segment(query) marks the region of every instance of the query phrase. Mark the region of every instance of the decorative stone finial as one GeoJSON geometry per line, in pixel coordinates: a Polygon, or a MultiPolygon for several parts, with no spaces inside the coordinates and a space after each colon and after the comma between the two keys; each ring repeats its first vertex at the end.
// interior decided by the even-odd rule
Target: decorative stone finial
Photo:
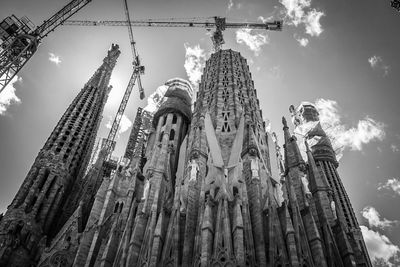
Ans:
{"type": "Polygon", "coordinates": [[[295,109],[294,105],[290,105],[289,107],[289,111],[291,114],[295,113],[295,109]]]}
{"type": "Polygon", "coordinates": [[[306,152],[309,152],[310,151],[308,143],[306,139],[304,141],[306,149],[306,152]]]}
{"type": "Polygon", "coordinates": [[[284,126],[284,127],[288,127],[287,124],[286,118],[283,116],[282,118],[282,122],[284,126]]]}

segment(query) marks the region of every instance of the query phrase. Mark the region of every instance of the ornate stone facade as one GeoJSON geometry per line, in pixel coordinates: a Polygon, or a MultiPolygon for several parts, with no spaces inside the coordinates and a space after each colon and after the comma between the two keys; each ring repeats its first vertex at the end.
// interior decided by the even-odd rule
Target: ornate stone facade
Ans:
{"type": "MultiPolygon", "coordinates": [[[[172,79],[165,84],[169,87],[162,103],[142,133],[145,143],[130,140],[128,157],[120,162],[116,170],[109,176],[103,176],[101,154],[86,176],[85,182],[74,203],[76,207],[65,223],[41,254],[39,266],[308,266],[371,266],[357,222],[336,170],[337,164],[333,150],[328,141],[307,146],[307,159],[303,159],[296,138],[290,134],[286,121],[283,117],[284,143],[284,154],[282,155],[275,135],[267,133],[254,86],[246,60],[237,52],[230,50],[220,50],[207,60],[195,102],[192,109],[192,90],[188,82],[180,79],[172,79]]],[[[133,128],[131,138],[138,136],[139,128],[133,128]]],[[[299,116],[295,122],[296,126],[302,124],[299,116]]]]}

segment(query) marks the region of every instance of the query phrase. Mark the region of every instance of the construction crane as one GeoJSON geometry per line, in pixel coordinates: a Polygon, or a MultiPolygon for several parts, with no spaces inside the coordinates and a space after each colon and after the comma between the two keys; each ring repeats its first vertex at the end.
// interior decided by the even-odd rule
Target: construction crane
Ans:
{"type": "Polygon", "coordinates": [[[392,0],[391,2],[391,6],[395,9],[400,12],[400,1],[398,0],[392,0]]]}
{"type": "Polygon", "coordinates": [[[55,14],[35,29],[33,23],[26,17],[18,18],[14,15],[8,17],[0,23],[0,38],[1,42],[0,55],[0,94],[9,83],[35,53],[42,39],[73,15],[89,3],[92,0],[72,0],[55,14]]]}
{"type": "Polygon", "coordinates": [[[220,50],[222,46],[225,42],[224,41],[222,32],[227,28],[243,28],[278,31],[282,31],[283,21],[274,21],[262,23],[236,22],[226,22],[226,18],[216,16],[214,17],[208,18],[204,21],[200,21],[196,18],[188,19],[180,21],[176,19],[153,19],[117,21],[106,21],[102,20],[98,21],[84,20],[68,20],[63,23],[64,25],[73,26],[107,26],[152,27],[196,27],[205,28],[208,30],[214,30],[214,31],[211,37],[216,52],[220,50]]]}
{"type": "MultiPolygon", "coordinates": [[[[110,161],[113,148],[113,144],[123,115],[129,99],[133,88],[136,82],[137,82],[140,93],[140,97],[142,100],[145,96],[144,91],[142,87],[140,76],[142,74],[144,74],[144,67],[140,63],[139,57],[136,48],[136,43],[133,37],[132,25],[127,25],[128,27],[131,48],[132,52],[133,60],[133,71],[121,102],[107,138],[106,156],[106,160],[104,163],[112,169],[115,167],[113,163],[110,166],[110,161]]],[[[127,21],[130,21],[129,8],[128,10],[127,0],[124,0],[124,5],[125,17],[127,21]]]]}
{"type": "Polygon", "coordinates": [[[119,125],[121,119],[125,109],[131,93],[136,81],[137,81],[140,93],[140,98],[144,99],[144,91],[141,84],[140,75],[144,73],[144,68],[140,63],[139,57],[135,45],[132,29],[133,26],[158,27],[201,27],[210,30],[215,29],[212,35],[212,39],[215,51],[219,51],[224,43],[223,35],[222,32],[227,28],[245,28],[280,31],[282,28],[282,21],[277,21],[262,23],[239,23],[233,22],[227,23],[225,18],[219,17],[214,17],[204,21],[198,21],[197,19],[193,19],[185,21],[177,21],[173,19],[159,20],[154,20],[150,19],[146,20],[138,20],[134,21],[130,19],[127,0],[124,0],[125,21],[99,21],[79,20],[71,21],[67,20],[62,24],[72,26],[127,26],[128,28],[131,47],[133,58],[133,72],[113,123],[107,139],[107,159],[104,161],[106,173],[110,173],[111,169],[116,169],[116,163],[111,160],[112,147],[119,125]]]}

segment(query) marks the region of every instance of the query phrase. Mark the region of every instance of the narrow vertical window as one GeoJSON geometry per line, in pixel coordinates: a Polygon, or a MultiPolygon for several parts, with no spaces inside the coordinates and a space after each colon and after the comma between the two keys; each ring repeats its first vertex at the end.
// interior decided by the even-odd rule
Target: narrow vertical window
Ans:
{"type": "Polygon", "coordinates": [[[175,139],[175,131],[173,128],[170,133],[169,140],[171,141],[175,139]]]}

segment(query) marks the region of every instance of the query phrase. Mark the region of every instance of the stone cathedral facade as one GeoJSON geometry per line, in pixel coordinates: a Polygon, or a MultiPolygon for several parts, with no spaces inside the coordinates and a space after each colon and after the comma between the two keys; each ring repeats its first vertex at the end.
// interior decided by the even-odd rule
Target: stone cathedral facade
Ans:
{"type": "Polygon", "coordinates": [[[314,106],[306,103],[291,109],[294,127],[314,123],[304,140],[298,140],[290,132],[286,119],[282,118],[284,139],[282,153],[276,135],[266,132],[264,120],[247,62],[239,53],[231,50],[222,50],[215,53],[207,60],[195,102],[191,85],[182,79],[172,79],[167,82],[168,89],[160,106],[154,114],[139,113],[135,121],[140,121],[141,133],[134,127],[123,159],[112,173],[104,171],[104,150],[100,151],[96,161],[84,175],[108,90],[109,75],[120,52],[114,47],[109,53],[103,64],[67,110],[41,151],[19,191],[0,222],[0,266],[238,266],[372,266],[356,217],[337,171],[338,164],[330,141],[318,123],[318,112],[314,106]],[[305,142],[306,158],[300,151],[299,142],[305,142]],[[77,123],[81,117],[86,118],[83,125],[77,123]],[[77,139],[70,143],[77,132],[77,139]]]}

